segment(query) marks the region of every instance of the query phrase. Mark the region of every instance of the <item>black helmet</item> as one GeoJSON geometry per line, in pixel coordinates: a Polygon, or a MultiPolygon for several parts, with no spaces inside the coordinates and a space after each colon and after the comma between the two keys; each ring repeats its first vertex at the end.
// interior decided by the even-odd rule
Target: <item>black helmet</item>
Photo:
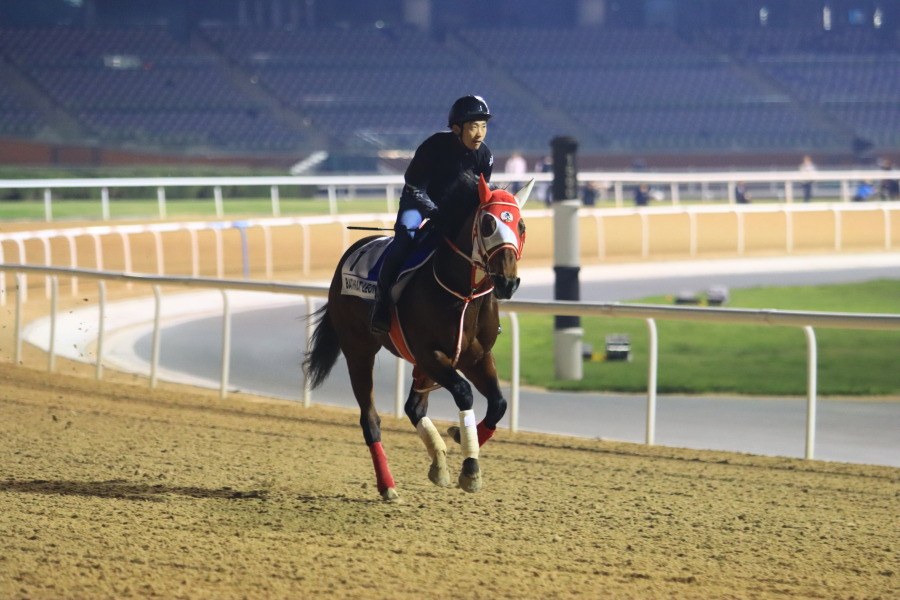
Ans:
{"type": "Polygon", "coordinates": [[[480,96],[470,95],[457,99],[453,104],[449,112],[448,119],[448,126],[459,125],[471,121],[489,120],[492,116],[486,103],[480,96]]]}

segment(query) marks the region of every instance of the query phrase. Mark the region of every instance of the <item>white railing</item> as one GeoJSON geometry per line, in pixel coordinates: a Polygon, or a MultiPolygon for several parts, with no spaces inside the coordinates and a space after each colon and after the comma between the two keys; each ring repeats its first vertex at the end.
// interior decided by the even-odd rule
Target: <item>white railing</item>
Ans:
{"type": "MultiPolygon", "coordinates": [[[[84,189],[99,190],[102,218],[108,221],[110,217],[110,190],[120,188],[156,188],[159,219],[167,218],[166,189],[191,186],[212,188],[216,218],[224,218],[223,186],[242,186],[268,188],[272,215],[281,217],[280,186],[306,186],[326,191],[331,215],[337,214],[338,193],[345,190],[351,197],[358,190],[384,190],[387,213],[395,212],[398,192],[404,184],[403,175],[392,175],[354,175],[239,177],[164,177],[0,180],[0,189],[43,190],[44,216],[46,221],[53,221],[53,189],[84,189]]],[[[624,207],[624,186],[643,183],[669,187],[669,200],[674,205],[680,204],[682,186],[697,185],[704,189],[711,184],[726,186],[728,203],[735,203],[734,189],[737,182],[770,183],[781,187],[784,193],[778,192],[788,204],[792,202],[794,184],[809,181],[819,183],[839,183],[841,201],[851,201],[851,183],[899,177],[900,173],[875,169],[855,169],[850,170],[818,171],[812,173],[796,171],[741,171],[685,173],[681,172],[617,172],[587,171],[579,173],[579,181],[598,183],[603,197],[611,187],[617,207],[624,207]]],[[[492,181],[499,184],[533,178],[540,184],[552,182],[552,173],[529,173],[515,176],[498,172],[493,174],[492,181]]]]}
{"type": "MultiPolygon", "coordinates": [[[[70,268],[76,269],[83,265],[76,242],[76,238],[87,237],[93,241],[93,259],[98,271],[102,271],[106,262],[101,239],[110,235],[121,239],[125,273],[132,273],[131,236],[150,233],[154,239],[154,261],[157,275],[165,275],[165,255],[162,233],[188,232],[190,239],[191,277],[200,277],[200,255],[199,232],[211,232],[215,237],[215,261],[217,278],[222,279],[225,271],[223,232],[232,229],[240,232],[242,244],[242,272],[249,277],[249,253],[246,241],[246,230],[257,227],[262,231],[265,277],[273,276],[275,259],[273,252],[271,230],[278,227],[300,227],[302,235],[302,274],[308,274],[311,269],[312,248],[310,231],[313,226],[338,223],[343,225],[341,247],[349,247],[350,238],[347,225],[376,222],[387,228],[393,224],[393,216],[386,213],[285,218],[251,219],[235,221],[213,222],[158,223],[131,225],[108,225],[62,229],[50,229],[4,233],[0,233],[0,264],[5,263],[4,242],[15,246],[20,264],[29,264],[25,242],[39,241],[42,251],[41,261],[44,266],[51,266],[51,242],[55,239],[64,239],[68,250],[70,268]]],[[[0,271],[0,307],[6,303],[6,283],[4,274],[0,271]]],[[[76,277],[72,287],[72,295],[78,294],[76,277]]],[[[49,298],[49,280],[46,281],[47,293],[49,298]]]]}
{"type": "MultiPolygon", "coordinates": [[[[112,236],[121,239],[125,273],[132,273],[131,235],[150,234],[154,237],[154,261],[157,275],[166,275],[162,234],[188,232],[190,239],[191,275],[198,278],[200,271],[198,233],[211,231],[215,238],[216,278],[223,279],[225,267],[222,235],[227,229],[240,231],[242,246],[242,269],[245,277],[249,275],[249,252],[246,241],[247,231],[256,227],[262,231],[265,277],[272,278],[274,267],[271,229],[282,227],[299,227],[301,231],[301,273],[310,274],[313,249],[310,233],[313,227],[336,223],[341,224],[341,247],[347,248],[351,240],[348,225],[376,222],[385,227],[392,225],[394,216],[389,213],[347,215],[267,218],[217,222],[156,223],[133,225],[110,225],[0,233],[0,263],[6,262],[4,243],[17,249],[18,263],[51,266],[51,241],[64,238],[68,252],[70,269],[85,266],[78,254],[76,238],[87,237],[93,241],[94,264],[101,272],[106,264],[101,238],[112,236]],[[26,244],[30,241],[40,242],[41,257],[33,262],[28,259],[26,244]]],[[[865,212],[879,213],[882,227],[870,235],[885,251],[893,248],[892,216],[900,211],[900,202],[868,202],[863,204],[856,203],[774,204],[752,205],[690,205],[675,207],[620,208],[579,208],[579,218],[593,221],[597,243],[597,259],[607,258],[606,222],[617,217],[637,216],[640,220],[640,257],[650,257],[650,224],[652,219],[667,215],[684,215],[688,218],[687,237],[689,256],[694,257],[700,253],[700,226],[697,220],[704,215],[731,214],[735,220],[734,250],[739,257],[745,255],[747,238],[745,220],[746,215],[769,213],[784,215],[784,231],[783,250],[790,255],[794,250],[795,230],[794,221],[795,215],[814,212],[829,212],[832,216],[833,251],[841,251],[845,242],[843,219],[845,214],[865,212]]],[[[525,210],[526,219],[552,218],[552,211],[545,209],[525,210]]],[[[5,305],[6,297],[5,275],[0,271],[0,306],[5,305]]],[[[72,288],[72,295],[77,294],[77,283],[72,288]]],[[[49,279],[45,289],[49,296],[49,279]]]]}
{"type": "MultiPolygon", "coordinates": [[[[814,327],[851,329],[900,330],[900,315],[740,309],[606,303],[548,301],[504,301],[501,306],[511,321],[512,363],[510,402],[510,430],[518,431],[520,361],[518,313],[632,318],[645,320],[650,334],[647,395],[646,444],[655,443],[658,351],[656,319],[798,327],[804,330],[807,342],[807,412],[805,458],[814,458],[817,400],[817,349],[814,327]]],[[[51,279],[50,327],[47,347],[49,372],[54,369],[58,304],[58,277],[77,277],[98,280],[98,336],[95,355],[96,378],[102,377],[104,326],[106,303],[105,281],[114,281],[151,285],[155,300],[149,381],[151,387],[156,386],[161,334],[161,286],[170,285],[221,290],[223,299],[223,330],[220,387],[220,396],[225,397],[227,393],[231,350],[229,290],[241,290],[299,295],[306,297],[308,313],[313,313],[314,298],[327,296],[327,287],[264,282],[126,274],[79,269],[53,268],[24,265],[0,265],[0,271],[16,273],[17,280],[28,272],[46,275],[51,279]]],[[[22,294],[17,294],[15,317],[15,337],[14,362],[19,365],[22,354],[22,294]]],[[[403,360],[398,359],[395,411],[397,418],[403,417],[403,360]]],[[[304,381],[303,406],[311,405],[311,393],[308,382],[304,381]]],[[[311,333],[312,322],[308,319],[307,341],[311,333]]]]}
{"type": "Polygon", "coordinates": [[[780,185],[783,192],[779,194],[788,204],[793,202],[794,184],[807,182],[820,183],[839,183],[841,202],[848,202],[852,201],[851,182],[875,181],[900,178],[900,172],[871,169],[855,169],[850,170],[816,171],[811,173],[793,170],[789,171],[733,171],[688,173],[648,172],[583,172],[578,174],[579,180],[599,183],[602,191],[604,184],[612,185],[617,206],[622,206],[624,201],[623,189],[624,185],[645,183],[650,185],[669,186],[669,200],[674,206],[679,204],[681,187],[690,184],[699,184],[703,189],[710,184],[718,184],[726,186],[728,203],[736,203],[735,187],[738,182],[753,183],[770,183],[780,185]]]}
{"type": "Polygon", "coordinates": [[[579,217],[594,219],[598,258],[606,258],[607,250],[604,220],[624,216],[637,216],[641,221],[640,234],[641,258],[650,256],[650,221],[655,217],[666,215],[685,215],[688,219],[688,234],[689,254],[692,258],[698,255],[700,229],[697,218],[703,215],[730,214],[735,217],[735,253],[740,256],[745,255],[747,234],[745,215],[769,213],[782,215],[784,220],[784,233],[783,250],[789,254],[794,252],[795,236],[794,215],[817,212],[831,212],[833,222],[832,233],[834,251],[841,251],[844,245],[843,216],[849,213],[878,212],[881,216],[881,230],[872,232],[871,239],[879,238],[880,244],[886,250],[892,249],[893,241],[892,215],[896,212],[900,213],[900,202],[847,203],[823,202],[808,204],[712,205],[689,205],[673,207],[645,207],[596,209],[579,208],[579,217]]]}

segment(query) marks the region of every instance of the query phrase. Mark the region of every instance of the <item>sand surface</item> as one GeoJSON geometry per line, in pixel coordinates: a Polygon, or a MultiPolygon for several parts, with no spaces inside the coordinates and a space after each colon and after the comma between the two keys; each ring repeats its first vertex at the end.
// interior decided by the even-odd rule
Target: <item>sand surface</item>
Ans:
{"type": "MultiPolygon", "coordinates": [[[[502,431],[481,451],[486,489],[474,494],[432,486],[427,477],[429,458],[409,422],[384,417],[384,442],[403,502],[391,505],[380,499],[354,411],[234,396],[224,400],[198,389],[167,385],[153,391],[144,385],[104,382],[1,364],[0,373],[0,597],[7,598],[712,598],[900,598],[898,515],[900,469],[663,448],[502,431]]],[[[455,470],[462,459],[454,446],[449,460],[455,470]]]]}

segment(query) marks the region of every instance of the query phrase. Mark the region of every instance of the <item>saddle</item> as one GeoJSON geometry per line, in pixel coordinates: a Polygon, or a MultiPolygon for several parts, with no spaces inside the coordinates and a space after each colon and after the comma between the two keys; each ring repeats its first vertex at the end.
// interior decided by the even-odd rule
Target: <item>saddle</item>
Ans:
{"type": "MultiPolygon", "coordinates": [[[[378,277],[386,250],[395,238],[386,236],[375,239],[363,245],[350,255],[344,263],[342,270],[342,295],[350,295],[374,301],[378,286],[378,277]]],[[[412,275],[434,254],[439,237],[428,230],[416,236],[413,249],[409,257],[405,262],[396,280],[391,288],[391,294],[394,304],[398,301],[412,275]]]]}

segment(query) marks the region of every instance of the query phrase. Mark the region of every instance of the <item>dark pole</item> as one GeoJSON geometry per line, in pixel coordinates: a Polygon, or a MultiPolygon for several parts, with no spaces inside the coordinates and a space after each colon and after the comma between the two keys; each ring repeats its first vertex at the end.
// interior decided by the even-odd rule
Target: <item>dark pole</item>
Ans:
{"type": "MultiPolygon", "coordinates": [[[[578,144],[573,137],[556,137],[551,142],[553,165],[552,197],[554,216],[554,300],[580,301],[579,273],[580,269],[580,247],[578,225],[579,200],[576,155],[578,144]]],[[[578,380],[582,379],[581,342],[583,333],[579,316],[558,316],[554,317],[555,363],[557,379],[578,380]]]]}

